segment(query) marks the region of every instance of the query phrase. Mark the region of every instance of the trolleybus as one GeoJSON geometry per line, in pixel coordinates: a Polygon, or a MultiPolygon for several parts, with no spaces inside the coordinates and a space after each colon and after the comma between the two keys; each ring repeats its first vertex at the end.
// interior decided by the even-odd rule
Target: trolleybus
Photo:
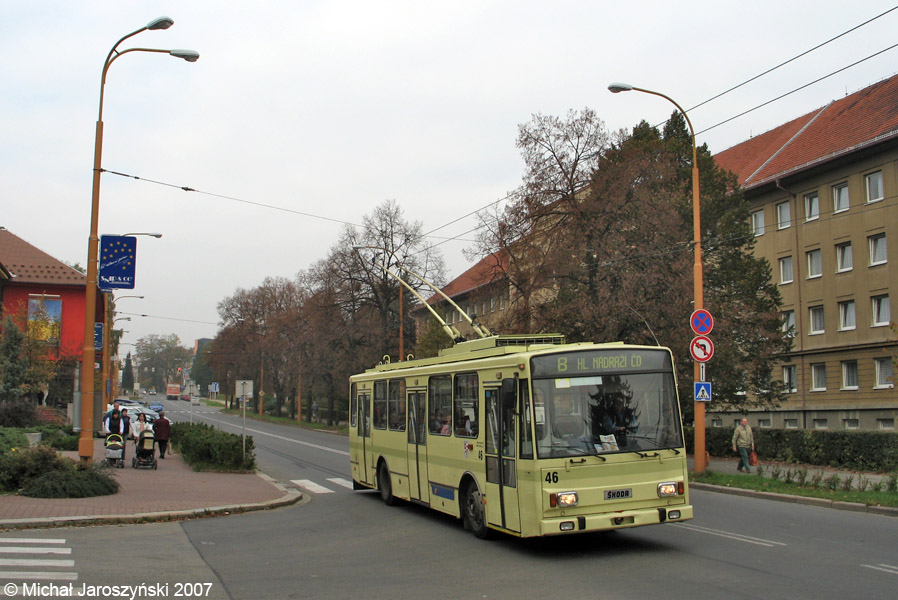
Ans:
{"type": "Polygon", "coordinates": [[[688,490],[687,464],[672,354],[668,348],[610,343],[564,343],[563,336],[490,335],[445,349],[437,357],[382,364],[350,378],[350,459],[354,489],[376,489],[388,505],[404,499],[459,518],[480,538],[496,531],[522,537],[557,535],[684,521],[693,517],[688,490]]]}

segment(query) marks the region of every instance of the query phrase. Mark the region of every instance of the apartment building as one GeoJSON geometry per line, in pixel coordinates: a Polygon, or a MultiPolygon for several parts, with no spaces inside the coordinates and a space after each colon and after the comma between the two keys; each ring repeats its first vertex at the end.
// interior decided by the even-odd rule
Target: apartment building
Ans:
{"type": "MultiPolygon", "coordinates": [[[[898,349],[890,308],[891,290],[898,290],[898,76],[893,76],[806,114],[714,156],[719,166],[735,173],[752,206],[751,221],[758,256],[767,258],[783,298],[783,328],[794,336],[792,353],[781,362],[780,373],[789,391],[787,399],[779,408],[749,415],[755,427],[843,430],[856,429],[894,431],[898,410],[898,393],[893,386],[894,362],[898,349]]],[[[739,416],[714,412],[710,405],[707,425],[730,427],[739,416]]]]}

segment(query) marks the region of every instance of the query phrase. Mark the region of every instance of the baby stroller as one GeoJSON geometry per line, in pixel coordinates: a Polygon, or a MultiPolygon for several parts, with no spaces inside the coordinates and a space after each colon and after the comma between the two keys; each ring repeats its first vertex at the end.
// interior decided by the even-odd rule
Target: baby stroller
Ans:
{"type": "Polygon", "coordinates": [[[157,461],[155,455],[155,439],[153,430],[144,430],[139,435],[136,445],[135,455],[132,459],[132,468],[148,468],[157,469],[157,461]]]}
{"type": "Polygon", "coordinates": [[[109,434],[105,440],[105,456],[107,464],[112,467],[124,468],[124,441],[121,435],[117,434],[109,434]]]}

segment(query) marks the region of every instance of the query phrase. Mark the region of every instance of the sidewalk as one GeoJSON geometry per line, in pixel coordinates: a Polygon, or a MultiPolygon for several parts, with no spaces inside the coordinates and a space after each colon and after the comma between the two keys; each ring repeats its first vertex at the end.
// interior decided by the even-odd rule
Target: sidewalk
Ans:
{"type": "MultiPolygon", "coordinates": [[[[285,488],[261,473],[227,473],[195,472],[176,454],[167,454],[165,459],[159,460],[157,470],[131,468],[130,461],[134,448],[130,443],[127,451],[125,468],[112,470],[121,487],[118,494],[79,499],[42,499],[19,496],[0,496],[0,529],[164,520],[168,520],[273,508],[293,504],[303,497],[297,490],[285,488]]],[[[98,460],[105,455],[102,438],[95,441],[94,458],[98,460]]],[[[77,452],[65,452],[67,456],[77,459],[77,452]]]]}

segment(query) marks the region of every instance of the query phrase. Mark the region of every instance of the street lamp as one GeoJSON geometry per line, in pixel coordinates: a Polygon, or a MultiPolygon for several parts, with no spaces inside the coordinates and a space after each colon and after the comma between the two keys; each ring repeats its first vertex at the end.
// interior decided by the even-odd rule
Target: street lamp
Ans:
{"type": "MultiPolygon", "coordinates": [[[[692,145],[692,173],[694,268],[694,310],[699,310],[703,308],[703,278],[700,213],[699,170],[697,160],[697,153],[694,129],[686,112],[679,104],[665,94],[637,87],[623,83],[613,83],[607,87],[613,93],[628,91],[636,91],[662,97],[672,103],[684,117],[690,130],[692,145]]],[[[694,464],[695,473],[701,473],[705,471],[707,464],[705,449],[705,403],[695,400],[694,405],[695,433],[694,464]]],[[[694,362],[694,378],[696,382],[703,380],[700,362],[694,362]]]]}
{"type": "Polygon", "coordinates": [[[81,365],[81,402],[79,454],[83,462],[90,462],[93,458],[94,404],[94,325],[96,317],[96,297],[98,277],[98,220],[103,128],[102,116],[103,112],[104,90],[108,69],[116,59],[130,52],[142,52],[165,53],[194,63],[200,56],[197,52],[190,50],[170,50],[150,48],[134,48],[118,51],[117,47],[125,40],[144,31],[166,29],[173,25],[173,20],[167,17],[160,17],[141,28],[119,39],[112,48],[105,59],[101,77],[98,117],[96,125],[92,190],[91,218],[88,248],[85,299],[85,318],[84,335],[81,365]]]}

